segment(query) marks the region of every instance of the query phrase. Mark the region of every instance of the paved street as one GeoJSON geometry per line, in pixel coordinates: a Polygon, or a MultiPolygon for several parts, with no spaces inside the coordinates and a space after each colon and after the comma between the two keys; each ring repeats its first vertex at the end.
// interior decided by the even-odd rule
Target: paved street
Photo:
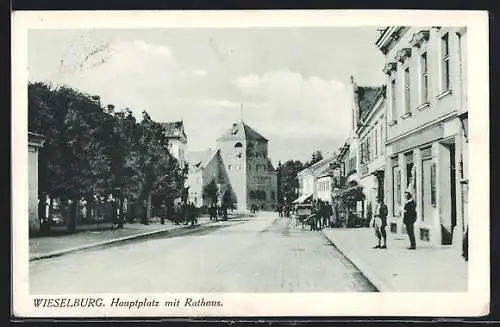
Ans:
{"type": "Polygon", "coordinates": [[[30,263],[30,282],[32,294],[140,292],[338,292],[375,291],[374,287],[364,278],[354,266],[341,255],[322,233],[290,228],[288,219],[278,219],[275,214],[267,213],[256,217],[236,219],[198,228],[189,234],[176,237],[163,236],[145,240],[139,240],[103,248],[94,249],[30,263]]]}

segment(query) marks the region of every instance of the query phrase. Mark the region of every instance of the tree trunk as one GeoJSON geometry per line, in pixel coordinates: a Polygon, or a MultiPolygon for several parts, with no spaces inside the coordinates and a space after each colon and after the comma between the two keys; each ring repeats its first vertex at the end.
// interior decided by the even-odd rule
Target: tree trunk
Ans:
{"type": "Polygon", "coordinates": [[[120,196],[119,200],[119,204],[118,209],[119,210],[118,215],[118,226],[119,228],[123,228],[124,216],[124,201],[123,196],[120,196]]]}
{"type": "Polygon", "coordinates": [[[147,196],[146,202],[145,215],[145,224],[148,225],[150,221],[151,217],[151,199],[152,195],[150,191],[147,196]]]}
{"type": "Polygon", "coordinates": [[[77,222],[79,211],[79,200],[73,200],[70,206],[68,224],[68,231],[72,233],[76,231],[77,222]]]}

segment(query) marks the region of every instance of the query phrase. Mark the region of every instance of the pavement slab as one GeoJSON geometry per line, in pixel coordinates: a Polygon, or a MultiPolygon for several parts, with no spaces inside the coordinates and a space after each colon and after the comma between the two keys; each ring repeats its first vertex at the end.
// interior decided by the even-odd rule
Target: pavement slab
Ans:
{"type": "Polygon", "coordinates": [[[395,239],[388,234],[387,249],[373,249],[377,242],[373,229],[369,228],[352,228],[350,229],[324,229],[323,232],[340,251],[382,292],[466,292],[468,283],[467,275],[468,266],[456,249],[451,247],[438,247],[422,242],[418,242],[416,250],[408,250],[408,241],[404,239],[395,239]]]}

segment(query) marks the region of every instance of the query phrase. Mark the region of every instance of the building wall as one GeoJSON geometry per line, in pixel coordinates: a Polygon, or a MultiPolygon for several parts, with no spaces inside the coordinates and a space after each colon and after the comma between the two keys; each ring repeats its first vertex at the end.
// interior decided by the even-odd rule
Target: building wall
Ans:
{"type": "Polygon", "coordinates": [[[28,209],[29,223],[29,227],[30,233],[37,232],[40,230],[40,223],[38,215],[38,152],[36,147],[29,145],[28,148],[28,165],[29,173],[28,171],[29,194],[29,205],[28,209]]]}
{"type": "Polygon", "coordinates": [[[322,200],[322,201],[331,203],[332,201],[332,183],[333,177],[331,176],[325,176],[316,179],[317,199],[322,200]]]}
{"type": "Polygon", "coordinates": [[[309,171],[306,171],[299,175],[298,174],[299,183],[302,187],[299,191],[300,195],[313,194],[313,197],[317,196],[316,195],[315,182],[313,174],[309,171]]]}
{"type": "Polygon", "coordinates": [[[222,160],[223,169],[227,175],[228,180],[231,187],[233,196],[235,197],[236,205],[238,210],[247,210],[247,195],[246,150],[247,145],[245,140],[230,140],[228,141],[218,141],[217,148],[219,149],[222,160]],[[237,143],[241,144],[241,147],[234,147],[237,143]]]}
{"type": "Polygon", "coordinates": [[[250,208],[253,204],[258,205],[261,209],[263,205],[265,209],[274,209],[277,202],[277,177],[275,173],[269,171],[268,162],[268,145],[266,141],[255,140],[247,141],[247,146],[245,151],[246,155],[247,185],[247,206],[250,208]],[[254,195],[257,190],[265,193],[265,199],[258,199],[251,195],[251,191],[254,195]]]}
{"type": "Polygon", "coordinates": [[[379,181],[374,173],[378,171],[385,171],[385,143],[386,131],[385,108],[385,102],[382,98],[374,108],[374,112],[362,123],[366,125],[360,132],[359,137],[359,146],[358,150],[360,162],[359,166],[360,168],[358,173],[360,180],[360,184],[363,188],[363,192],[366,197],[366,206],[370,205],[372,209],[375,207],[378,194],[379,182],[384,183],[383,177],[379,181]]]}
{"type": "Polygon", "coordinates": [[[192,172],[189,172],[186,183],[189,188],[189,197],[188,201],[194,203],[198,207],[203,205],[203,188],[206,182],[203,178],[203,169],[198,169],[192,172]]]}
{"type": "Polygon", "coordinates": [[[462,210],[462,188],[458,182],[461,177],[457,168],[463,155],[461,136],[461,126],[457,114],[463,108],[465,83],[464,70],[462,63],[464,38],[459,38],[456,28],[406,28],[399,39],[387,52],[386,63],[396,62],[395,69],[387,71],[388,108],[387,113],[386,186],[386,202],[389,207],[390,230],[398,234],[405,232],[400,208],[404,203],[404,192],[408,190],[413,194],[417,205],[416,237],[421,241],[430,242],[437,245],[450,242],[448,233],[453,232],[453,244],[460,247],[464,221],[462,210]],[[442,51],[442,38],[448,35],[449,88],[443,88],[445,79],[442,51]],[[428,40],[416,46],[410,42],[414,35],[422,31],[428,31],[428,40]],[[427,59],[427,83],[428,97],[424,97],[423,71],[425,71],[422,56],[425,52],[427,59]],[[402,49],[409,49],[406,60],[395,60],[396,54],[402,49]],[[409,84],[404,84],[405,68],[409,68],[409,84]],[[452,222],[452,211],[456,211],[456,221],[452,222]],[[455,153],[450,151],[450,145],[454,145],[455,153]],[[396,83],[391,87],[393,79],[396,83]]]}
{"type": "Polygon", "coordinates": [[[181,168],[184,167],[185,159],[186,143],[182,142],[181,140],[176,138],[171,138],[173,139],[169,139],[169,150],[172,155],[178,160],[181,168]]]}

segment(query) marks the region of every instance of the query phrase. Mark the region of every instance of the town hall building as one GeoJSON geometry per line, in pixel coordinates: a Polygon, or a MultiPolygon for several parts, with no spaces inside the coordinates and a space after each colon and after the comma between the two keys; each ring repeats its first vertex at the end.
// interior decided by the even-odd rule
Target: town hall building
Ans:
{"type": "Polygon", "coordinates": [[[235,206],[237,210],[246,210],[256,206],[260,209],[267,210],[272,210],[276,207],[277,199],[277,175],[271,161],[268,157],[268,139],[267,139],[242,121],[235,124],[216,140],[216,150],[192,151],[185,153],[189,168],[187,183],[189,190],[189,200],[197,206],[210,205],[210,201],[204,193],[205,187],[214,180],[217,184],[219,195],[229,191],[231,197],[231,201],[235,206]]]}

